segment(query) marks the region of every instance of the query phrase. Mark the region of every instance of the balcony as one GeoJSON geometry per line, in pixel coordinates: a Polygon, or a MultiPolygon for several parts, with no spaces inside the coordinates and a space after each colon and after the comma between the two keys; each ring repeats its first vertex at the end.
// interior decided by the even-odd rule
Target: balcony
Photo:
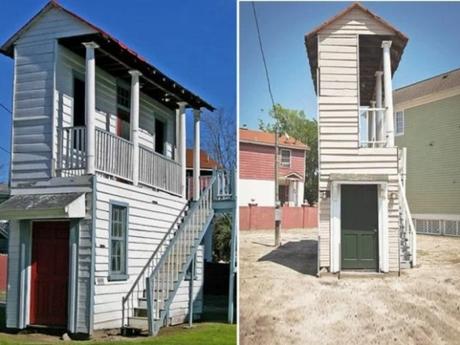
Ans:
{"type": "MultiPolygon", "coordinates": [[[[95,128],[95,170],[102,174],[128,182],[133,182],[134,148],[133,143],[104,130],[95,128]]],[[[144,146],[139,146],[138,183],[177,195],[181,195],[181,167],[179,163],[144,146]]],[[[59,132],[59,152],[57,166],[62,176],[72,176],[85,174],[87,165],[86,138],[87,132],[85,127],[64,127],[59,132]]]]}
{"type": "Polygon", "coordinates": [[[359,147],[366,148],[388,147],[388,142],[387,138],[385,134],[385,113],[388,108],[365,107],[367,108],[360,108],[359,113],[359,147]]]}

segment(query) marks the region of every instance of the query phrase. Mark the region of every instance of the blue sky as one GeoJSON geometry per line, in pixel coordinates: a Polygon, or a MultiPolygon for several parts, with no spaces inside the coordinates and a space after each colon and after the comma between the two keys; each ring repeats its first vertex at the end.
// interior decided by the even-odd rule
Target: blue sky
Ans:
{"type": "MultiPolygon", "coordinates": [[[[236,112],[236,3],[228,0],[175,0],[161,1],[135,0],[126,1],[122,0],[60,0],[62,5],[106,31],[126,44],[170,77],[174,79],[218,108],[223,108],[228,116],[235,117],[236,112]]],[[[0,2],[0,39],[1,45],[46,4],[47,0],[9,0],[0,2]]],[[[13,60],[0,54],[0,102],[11,109],[12,95],[12,76],[13,60]]],[[[10,151],[10,114],[0,107],[0,146],[10,151]]],[[[0,149],[0,164],[9,164],[9,155],[0,149]]],[[[6,177],[8,172],[4,168],[0,173],[0,181],[6,177]]]]}
{"type": "MultiPolygon", "coordinates": [[[[304,40],[304,35],[352,3],[348,2],[256,2],[256,8],[271,80],[275,101],[288,108],[304,110],[309,117],[316,117],[316,98],[309,69],[304,40]]],[[[363,5],[392,24],[410,38],[393,81],[393,86],[396,88],[460,67],[460,38],[458,25],[460,21],[460,3],[450,2],[362,2],[363,5]]],[[[263,66],[258,44],[251,2],[240,3],[240,125],[247,124],[249,128],[257,128],[259,118],[269,119],[267,114],[271,107],[263,66]]]]}

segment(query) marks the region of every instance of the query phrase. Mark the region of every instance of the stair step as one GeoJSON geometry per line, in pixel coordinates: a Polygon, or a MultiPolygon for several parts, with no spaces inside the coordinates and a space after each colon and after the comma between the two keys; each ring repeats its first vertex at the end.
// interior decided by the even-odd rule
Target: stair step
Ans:
{"type": "MultiPolygon", "coordinates": [[[[130,328],[134,328],[142,330],[148,330],[148,322],[147,317],[139,317],[133,316],[135,317],[129,317],[128,320],[128,325],[130,328]]],[[[155,321],[157,320],[156,318],[155,321]]]]}
{"type": "MultiPolygon", "coordinates": [[[[147,300],[144,298],[139,298],[138,303],[138,308],[134,308],[137,309],[142,310],[146,310],[147,308],[147,300]]],[[[164,300],[159,302],[160,308],[160,310],[163,310],[164,308],[163,309],[165,302],[164,300]]],[[[157,300],[155,298],[154,302],[155,304],[157,300]]]]}

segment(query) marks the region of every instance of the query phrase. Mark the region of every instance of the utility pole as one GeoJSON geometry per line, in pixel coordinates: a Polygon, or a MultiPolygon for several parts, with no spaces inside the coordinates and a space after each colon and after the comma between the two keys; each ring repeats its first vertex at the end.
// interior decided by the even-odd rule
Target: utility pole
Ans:
{"type": "Polygon", "coordinates": [[[275,126],[275,162],[274,166],[275,172],[275,226],[275,247],[280,247],[280,236],[281,214],[281,210],[279,198],[279,178],[278,174],[279,156],[279,126],[278,121],[275,126]]]}

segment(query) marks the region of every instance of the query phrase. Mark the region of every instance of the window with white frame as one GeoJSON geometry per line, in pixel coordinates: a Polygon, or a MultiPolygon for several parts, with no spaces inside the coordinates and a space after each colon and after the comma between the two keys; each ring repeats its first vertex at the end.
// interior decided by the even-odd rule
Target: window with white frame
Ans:
{"type": "Polygon", "coordinates": [[[126,205],[114,204],[110,204],[110,211],[111,216],[110,221],[110,232],[109,253],[110,257],[109,264],[109,280],[122,280],[127,279],[127,242],[128,220],[128,209],[126,205]]]}
{"type": "Polygon", "coordinates": [[[395,135],[403,135],[404,133],[404,111],[397,111],[395,114],[394,119],[395,131],[395,135]]]}
{"type": "Polygon", "coordinates": [[[281,157],[281,161],[280,165],[284,167],[290,167],[291,165],[291,150],[283,149],[282,149],[280,153],[281,157]]]}

